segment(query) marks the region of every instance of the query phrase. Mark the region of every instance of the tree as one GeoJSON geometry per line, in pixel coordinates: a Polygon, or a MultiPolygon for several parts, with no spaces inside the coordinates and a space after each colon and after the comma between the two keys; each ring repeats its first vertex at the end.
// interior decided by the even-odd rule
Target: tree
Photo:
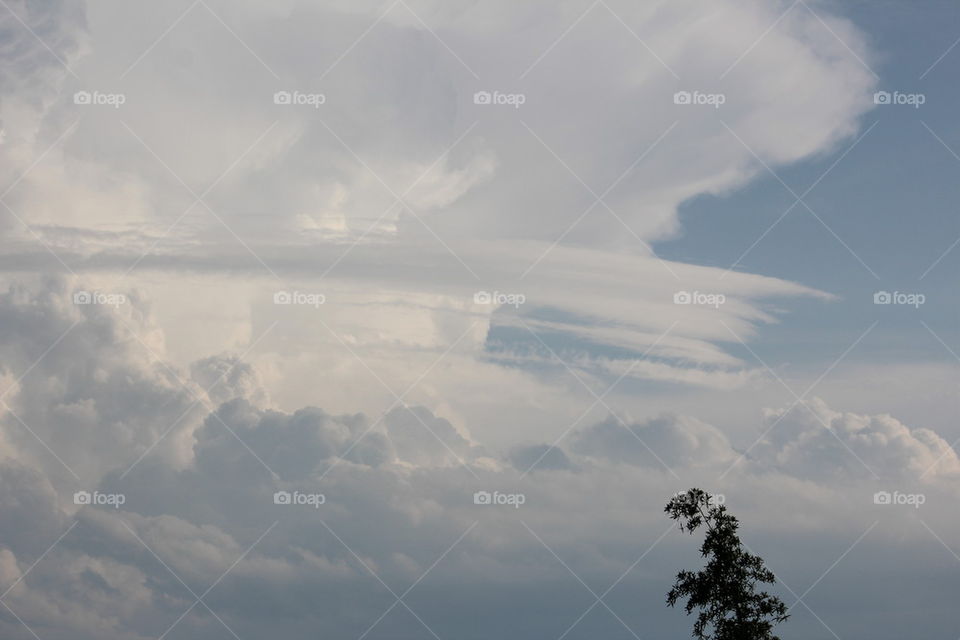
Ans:
{"type": "Polygon", "coordinates": [[[745,550],[737,534],[740,522],[721,505],[717,505],[709,494],[699,488],[691,488],[687,492],[674,496],[665,507],[665,511],[672,519],[680,521],[680,530],[692,533],[704,524],[707,530],[700,552],[707,561],[702,571],[693,572],[684,570],[679,572],[675,583],[667,595],[667,605],[672,607],[682,598],[687,597],[685,609],[688,616],[696,609],[700,610],[692,633],[693,637],[702,640],[780,640],[772,632],[773,626],[788,619],[787,608],[779,598],[764,591],[756,592],[757,585],[776,581],[774,574],[766,568],[762,559],[745,550]]]}

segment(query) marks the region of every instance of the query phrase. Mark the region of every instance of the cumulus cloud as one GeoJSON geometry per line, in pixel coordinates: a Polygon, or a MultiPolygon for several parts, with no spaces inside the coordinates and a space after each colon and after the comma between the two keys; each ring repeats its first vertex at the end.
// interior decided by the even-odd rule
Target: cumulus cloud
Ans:
{"type": "MultiPolygon", "coordinates": [[[[2,421],[9,426],[6,437],[18,448],[17,452],[45,468],[52,464],[65,479],[96,483],[106,466],[129,464],[173,427],[187,430],[198,417],[195,398],[165,361],[157,361],[157,350],[163,351],[154,326],[145,320],[144,309],[135,293],[113,299],[117,306],[96,303],[75,304],[74,294],[107,295],[85,291],[79,282],[74,290],[66,279],[49,280],[38,293],[16,283],[0,296],[0,316],[3,328],[0,340],[4,371],[9,382],[2,421]]],[[[175,455],[175,436],[157,450],[163,455],[175,455]]]]}
{"type": "Polygon", "coordinates": [[[467,438],[460,434],[450,422],[434,415],[424,407],[405,407],[391,410],[385,417],[387,433],[397,452],[398,458],[417,466],[446,466],[464,463],[483,456],[483,448],[471,443],[467,438]]]}
{"type": "Polygon", "coordinates": [[[885,478],[908,478],[912,480],[945,480],[960,474],[960,460],[949,442],[931,429],[909,427],[890,415],[865,415],[835,410],[816,397],[805,406],[765,411],[765,435],[751,456],[767,467],[796,475],[822,479],[833,477],[862,476],[874,475],[885,478]]]}
{"type": "MultiPolygon", "coordinates": [[[[36,569],[12,590],[7,604],[49,638],[141,638],[159,635],[176,622],[178,632],[201,638],[221,637],[227,625],[242,636],[270,630],[292,634],[341,628],[362,634],[392,602],[370,571],[392,585],[411,585],[443,554],[444,558],[424,582],[423,595],[409,602],[427,624],[449,635],[457,624],[440,613],[465,601],[494,606],[496,590],[536,589],[551,595],[555,606],[542,605],[544,615],[557,616],[578,603],[575,596],[556,584],[564,571],[536,538],[546,542],[588,579],[612,581],[645,545],[653,544],[667,523],[657,519],[657,503],[683,483],[717,482],[714,464],[727,462],[735,453],[720,430],[692,417],[670,415],[623,425],[611,418],[571,434],[569,450],[533,444],[516,449],[499,465],[449,423],[422,407],[394,409],[379,423],[362,414],[334,415],[310,406],[291,413],[257,407],[242,394],[258,395],[254,385],[233,386],[236,397],[225,401],[193,431],[193,457],[185,467],[157,455],[145,459],[128,475],[120,476],[122,465],[102,451],[103,465],[114,467],[97,490],[124,493],[123,507],[71,505],[67,486],[55,489],[42,472],[24,469],[8,458],[0,464],[0,502],[13,528],[0,531],[0,569],[11,585],[72,522],[76,523],[36,569]],[[524,495],[522,509],[474,503],[476,491],[524,495]],[[321,505],[276,504],[275,491],[324,494],[321,505]],[[202,604],[177,622],[195,601],[187,586],[198,594],[223,576],[202,604]],[[547,472],[521,476],[537,456],[547,472]],[[595,549],[583,549],[577,541],[582,535],[601,542],[595,549]],[[557,514],[578,512],[578,518],[561,526],[557,514]],[[671,466],[677,478],[659,464],[649,450],[671,466]],[[466,462],[468,469],[455,462],[454,452],[466,462]],[[522,537],[525,525],[537,534],[522,537]],[[475,576],[468,588],[461,577],[475,576]]],[[[772,467],[748,466],[719,486],[747,519],[760,504],[793,495],[802,484],[811,508],[839,515],[822,496],[840,495],[823,472],[822,441],[808,435],[817,426],[808,422],[780,445],[791,457],[772,467]]],[[[869,441],[875,454],[915,475],[920,467],[902,454],[907,434],[919,442],[933,442],[936,434],[909,429],[884,416],[869,418],[832,413],[852,439],[869,441]]],[[[665,542],[645,570],[667,574],[681,549],[665,542]]],[[[380,632],[416,634],[420,623],[413,618],[386,620],[380,632]]],[[[7,637],[17,638],[26,632],[13,620],[2,620],[7,637]]],[[[872,485],[859,485],[859,512],[866,509],[872,485]]],[[[205,359],[192,369],[196,372],[222,371],[219,364],[205,359]]],[[[636,589],[658,588],[645,576],[629,582],[636,589]]],[[[589,621],[583,630],[609,632],[602,621],[589,621]]],[[[858,520],[847,512],[844,528],[856,528],[858,520]]],[[[755,536],[767,526],[753,520],[755,536]]],[[[144,407],[128,407],[130,414],[142,415],[144,407]]],[[[149,420],[135,423],[149,433],[149,420]]],[[[103,347],[105,360],[117,357],[103,347]]],[[[640,622],[624,612],[631,626],[640,622]]]]}
{"type": "Polygon", "coordinates": [[[382,431],[360,438],[369,429],[366,416],[331,416],[321,409],[308,407],[289,414],[273,411],[264,411],[252,406],[245,399],[238,399],[221,406],[215,414],[218,419],[208,418],[202,431],[198,433],[195,453],[205,469],[233,464],[235,456],[248,457],[249,453],[238,447],[223,445],[234,444],[237,437],[259,453],[265,464],[285,479],[298,480],[318,473],[318,466],[345,451],[355,443],[346,459],[370,466],[377,466],[394,457],[390,445],[382,431]]]}
{"type": "MultiPolygon", "coordinates": [[[[59,508],[60,497],[53,485],[41,471],[27,467],[14,460],[6,459],[0,467],[0,505],[7,516],[0,525],[0,536],[8,549],[15,549],[17,553],[35,557],[43,552],[46,538],[51,532],[61,529],[65,523],[65,519],[59,508]]],[[[5,582],[8,587],[13,581],[5,582]]]]}
{"type": "MultiPolygon", "coordinates": [[[[135,472],[124,488],[129,500],[122,510],[88,506],[76,515],[80,523],[51,554],[61,571],[45,570],[31,576],[10,601],[30,623],[42,620],[53,637],[68,626],[77,637],[148,637],[164,631],[194,601],[170,571],[198,592],[228,570],[237,558],[244,557],[207,599],[212,610],[241,635],[268,627],[295,634],[309,628],[347,628],[360,634],[390,605],[368,568],[393,586],[413,583],[463,532],[471,530],[424,585],[431,599],[411,599],[410,605],[439,631],[453,631],[437,607],[455,606],[457,600],[485,601],[516,579],[576,608],[576,597],[551,584],[564,575],[534,536],[522,537],[519,518],[580,572],[597,580],[612,581],[640,550],[630,538],[637,536],[648,546],[665,526],[641,503],[664,497],[678,481],[639,455],[620,457],[628,465],[597,465],[597,442],[577,474],[548,462],[551,472],[520,481],[516,471],[479,470],[479,481],[460,468],[389,465],[347,459],[321,481],[321,467],[276,481],[258,467],[235,439],[202,437],[192,469],[164,471],[163,478],[135,472]],[[605,541],[602,548],[586,552],[576,544],[577,536],[556,529],[555,515],[566,508],[579,510],[577,533],[605,541]],[[302,491],[323,490],[327,501],[318,508],[274,504],[271,495],[277,488],[302,491]],[[523,510],[473,504],[472,493],[477,490],[524,493],[523,510]],[[462,573],[478,576],[470,588],[464,590],[462,573]],[[645,511],[640,529],[626,523],[645,511]],[[245,551],[267,530],[267,535],[245,556],[245,551]],[[70,595],[82,587],[83,598],[70,595]],[[604,500],[590,500],[599,491],[604,500]]],[[[739,475],[723,488],[736,510],[750,521],[752,510],[743,499],[783,500],[800,486],[785,475],[767,471],[759,475],[739,475]]],[[[312,422],[315,440],[299,439],[296,429],[280,428],[272,433],[280,448],[295,447],[317,459],[327,459],[323,442],[344,427],[331,420],[312,422]]],[[[181,633],[214,638],[225,630],[203,610],[178,622],[181,633]]],[[[40,537],[48,540],[69,521],[55,505],[36,506],[36,511],[60,517],[40,537]]],[[[666,543],[646,569],[677,563],[677,543],[666,543]]],[[[687,482],[698,462],[663,451],[687,482]]],[[[407,619],[386,621],[384,629],[411,634],[418,623],[407,619]]],[[[607,436],[604,423],[585,430],[589,437],[607,436]]],[[[641,590],[658,587],[645,579],[629,583],[641,590]]],[[[645,428],[669,431],[662,418],[645,428]]],[[[812,504],[837,516],[836,508],[813,500],[812,504]]],[[[765,526],[754,520],[752,545],[765,526]]],[[[869,486],[861,488],[861,512],[869,495],[869,486]]],[[[591,621],[585,629],[605,630],[603,622],[591,621]]],[[[263,448],[263,441],[251,437],[251,447],[263,448]]],[[[776,554],[781,569],[791,561],[776,554]]],[[[818,490],[836,496],[827,483],[818,490]]],[[[691,420],[674,419],[673,424],[693,424],[691,420]]],[[[252,431],[237,431],[242,437],[256,436],[252,431]]],[[[35,556],[21,550],[25,563],[35,556]]],[[[218,428],[209,420],[202,430],[218,428]]]]}
{"type": "Polygon", "coordinates": [[[200,387],[204,389],[212,402],[217,405],[238,397],[247,398],[259,405],[266,405],[269,401],[258,372],[248,363],[243,362],[235,356],[211,356],[191,363],[190,370],[191,377],[200,387]]]}
{"type": "MultiPolygon", "coordinates": [[[[687,415],[667,415],[622,423],[612,417],[575,431],[555,446],[524,444],[499,457],[429,408],[399,406],[378,419],[376,413],[334,414],[313,406],[290,412],[260,406],[256,371],[233,356],[200,359],[190,368],[199,387],[224,379],[222,402],[179,436],[191,444],[186,459],[150,454],[133,466],[102,441],[83,452],[103,480],[87,489],[124,495],[122,506],[73,504],[77,483],[66,482],[55,461],[36,459],[31,470],[16,460],[30,460],[28,443],[12,436],[18,425],[6,420],[1,427],[11,455],[0,461],[0,507],[9,515],[0,526],[0,574],[14,587],[5,601],[26,623],[50,638],[143,638],[160,635],[176,621],[177,632],[200,638],[221,637],[227,625],[242,637],[270,630],[296,635],[311,630],[364,632],[393,601],[370,571],[398,590],[429,573],[408,603],[427,624],[448,636],[459,623],[441,613],[468,601],[494,607],[499,593],[512,599],[534,590],[548,595],[541,613],[552,619],[578,606],[578,597],[561,585],[565,572],[541,540],[588,580],[610,583],[670,525],[658,516],[664,497],[692,483],[726,494],[729,506],[751,523],[751,545],[767,545],[790,523],[803,532],[830,518],[839,532],[823,540],[828,558],[838,536],[859,535],[877,485],[853,473],[841,489],[834,480],[854,462],[824,453],[833,438],[816,422],[790,411],[770,435],[776,434],[776,461],[759,449],[723,481],[718,474],[738,454],[720,429],[687,415]],[[523,497],[521,507],[477,503],[476,492],[523,497]],[[312,502],[277,503],[277,492],[324,496],[312,502]],[[186,616],[178,618],[214,582],[217,586],[186,616]],[[62,538],[18,584],[17,580],[63,534],[62,538]]],[[[42,294],[15,288],[4,301],[9,327],[28,325],[17,314],[40,308],[42,315],[80,319],[75,331],[89,342],[62,342],[64,351],[50,350],[57,367],[39,365],[14,388],[10,403],[25,407],[18,396],[58,384],[96,408],[108,403],[109,387],[64,384],[63,372],[82,366],[107,380],[140,372],[141,397],[168,393],[172,383],[129,342],[114,343],[128,317],[118,310],[75,310],[64,284],[49,283],[42,294]],[[112,339],[89,345],[93,328],[112,339]]],[[[889,416],[860,416],[837,412],[820,402],[811,403],[861,457],[916,480],[927,462],[948,451],[948,465],[956,465],[955,455],[933,431],[906,427],[889,416]]],[[[626,584],[642,592],[662,590],[656,578],[675,570],[683,546],[671,537],[626,584]]],[[[143,404],[114,409],[128,418],[114,420],[142,443],[157,435],[152,417],[172,415],[181,407],[143,404]]],[[[938,472],[927,479],[930,502],[956,496],[948,477],[938,472]]],[[[380,633],[413,634],[422,627],[414,617],[384,620],[380,633]]],[[[6,637],[17,638],[29,634],[15,619],[0,617],[6,637]]],[[[666,624],[644,612],[646,623],[624,611],[629,626],[666,624]]],[[[22,336],[10,329],[0,342],[11,354],[22,336]]],[[[585,621],[583,631],[610,632],[604,621],[585,621]]],[[[795,571],[791,555],[773,554],[780,566],[795,571]]],[[[523,615],[502,603],[507,620],[523,615]]],[[[928,514],[938,529],[952,526],[928,514]]],[[[70,446],[60,453],[75,462],[70,446]]]]}
{"type": "Polygon", "coordinates": [[[714,427],[692,417],[668,415],[641,422],[628,424],[613,416],[576,434],[572,444],[573,450],[581,454],[604,459],[613,462],[654,467],[687,467],[705,465],[721,465],[732,460],[735,454],[724,434],[714,427]]]}
{"type": "Polygon", "coordinates": [[[544,444],[537,445],[527,445],[514,448],[509,455],[509,459],[516,469],[524,473],[530,470],[571,470],[577,468],[564,451],[560,447],[544,444]]]}

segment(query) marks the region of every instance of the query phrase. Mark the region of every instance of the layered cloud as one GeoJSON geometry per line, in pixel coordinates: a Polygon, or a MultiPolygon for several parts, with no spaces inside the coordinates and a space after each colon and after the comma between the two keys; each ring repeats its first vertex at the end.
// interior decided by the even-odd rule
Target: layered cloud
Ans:
{"type": "MultiPolygon", "coordinates": [[[[23,221],[2,246],[7,271],[35,267],[107,273],[127,287],[143,271],[256,276],[273,288],[349,289],[358,305],[381,305],[391,317],[408,313],[408,301],[416,300],[429,327],[469,310],[488,316],[493,307],[474,309],[464,304],[478,291],[522,292],[528,301],[526,324],[566,345],[563,355],[599,375],[630,376],[718,388],[738,387],[751,373],[721,345],[731,337],[717,317],[746,339],[757,324],[776,320],[776,299],[826,295],[795,283],[660,260],[650,244],[679,233],[678,207],[695,196],[730,191],[763,170],[832,150],[856,132],[873,84],[863,38],[849,23],[816,7],[723,2],[706,16],[696,2],[598,3],[582,8],[545,2],[518,8],[513,3],[337,4],[208,3],[103,8],[12,6],[4,27],[17,37],[6,70],[17,97],[3,109],[32,108],[31,134],[0,148],[12,188],[3,198],[23,221]],[[722,315],[708,305],[675,306],[680,291],[725,297],[722,315]],[[678,95],[724,95],[722,108],[674,98],[678,95]],[[511,105],[496,103],[502,95],[523,95],[511,105]],[[57,57],[40,55],[48,40],[57,57]]],[[[485,318],[500,358],[550,357],[515,320],[504,314],[485,318]]],[[[367,314],[345,305],[349,326],[364,324],[367,314]]]]}

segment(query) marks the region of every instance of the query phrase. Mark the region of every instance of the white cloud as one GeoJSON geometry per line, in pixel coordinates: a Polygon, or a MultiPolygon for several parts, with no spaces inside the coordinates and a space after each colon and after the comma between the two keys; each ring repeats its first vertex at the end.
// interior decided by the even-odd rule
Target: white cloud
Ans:
{"type": "Polygon", "coordinates": [[[792,474],[818,478],[876,475],[883,478],[907,478],[914,481],[948,479],[960,473],[960,460],[948,441],[929,428],[911,428],[887,414],[869,415],[835,411],[816,397],[805,406],[766,412],[764,430],[770,430],[751,456],[770,468],[792,474]]]}
{"type": "MultiPolygon", "coordinates": [[[[713,291],[729,297],[722,319],[747,338],[756,323],[774,320],[761,297],[823,295],[792,283],[735,273],[720,281],[721,270],[661,262],[650,255],[649,243],[678,232],[677,207],[696,195],[733,190],[755,174],[760,164],[737,136],[773,167],[827,151],[856,130],[874,79],[855,57],[870,58],[860,34],[841,18],[797,7],[764,34],[782,9],[762,3],[727,3],[706,15],[693,3],[599,4],[551,49],[579,12],[543,2],[520,9],[505,1],[480,8],[467,4],[393,5],[367,36],[356,42],[383,10],[370,4],[310,6],[297,3],[196,5],[184,14],[159,4],[113,10],[89,6],[90,44],[72,76],[59,68],[60,99],[35,107],[46,131],[27,156],[36,157],[77,116],[81,125],[32,169],[10,196],[13,205],[72,268],[124,271],[146,252],[139,268],[270,276],[263,263],[283,279],[313,278],[335,264],[327,279],[378,305],[384,287],[409,300],[434,298],[433,309],[411,317],[407,306],[394,304],[383,313],[415,323],[375,323],[375,333],[393,332],[401,342],[461,304],[436,303],[436,296],[464,296],[481,287],[520,288],[532,302],[582,319],[562,322],[560,334],[598,347],[645,351],[678,317],[684,320],[652,353],[687,365],[636,368],[642,377],[728,388],[738,383],[740,364],[718,344],[730,338],[708,308],[674,308],[670,299],[677,290],[713,291]],[[73,90],[123,91],[123,108],[86,108],[72,103],[73,90]],[[521,109],[472,104],[472,95],[480,90],[522,91],[528,98],[521,109]],[[675,91],[725,91],[723,110],[673,104],[675,91]],[[324,93],[323,108],[273,104],[277,90],[324,93]],[[675,123],[675,127],[630,173],[622,173],[675,123]],[[157,27],[183,19],[157,42],[157,27]],[[594,198],[622,176],[600,205],[594,198]],[[190,204],[216,182],[202,204],[190,204]],[[635,39],[632,29],[664,62],[635,39]],[[548,50],[521,80],[522,71],[548,50]],[[739,56],[763,34],[755,49],[739,56]]],[[[19,261],[51,258],[24,228],[7,244],[19,261]]],[[[14,58],[12,68],[27,79],[26,59],[14,58]]],[[[64,50],[79,55],[81,48],[63,36],[64,50]]],[[[83,24],[72,12],[63,25],[83,24]]],[[[349,325],[371,323],[361,313],[349,325]]]]}

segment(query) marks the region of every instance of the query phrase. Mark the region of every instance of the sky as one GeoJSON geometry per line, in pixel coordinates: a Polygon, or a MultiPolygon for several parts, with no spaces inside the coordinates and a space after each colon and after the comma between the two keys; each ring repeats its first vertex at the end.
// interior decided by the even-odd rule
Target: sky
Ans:
{"type": "Polygon", "coordinates": [[[743,543],[771,567],[791,618],[777,630],[783,639],[958,637],[953,595],[960,583],[958,374],[960,370],[958,264],[960,5],[941,1],[567,0],[279,0],[63,1],[0,0],[0,591],[0,636],[14,640],[298,638],[686,638],[694,621],[664,602],[677,570],[699,568],[698,539],[678,530],[662,508],[674,493],[696,486],[717,495],[740,521],[743,543]]]}

